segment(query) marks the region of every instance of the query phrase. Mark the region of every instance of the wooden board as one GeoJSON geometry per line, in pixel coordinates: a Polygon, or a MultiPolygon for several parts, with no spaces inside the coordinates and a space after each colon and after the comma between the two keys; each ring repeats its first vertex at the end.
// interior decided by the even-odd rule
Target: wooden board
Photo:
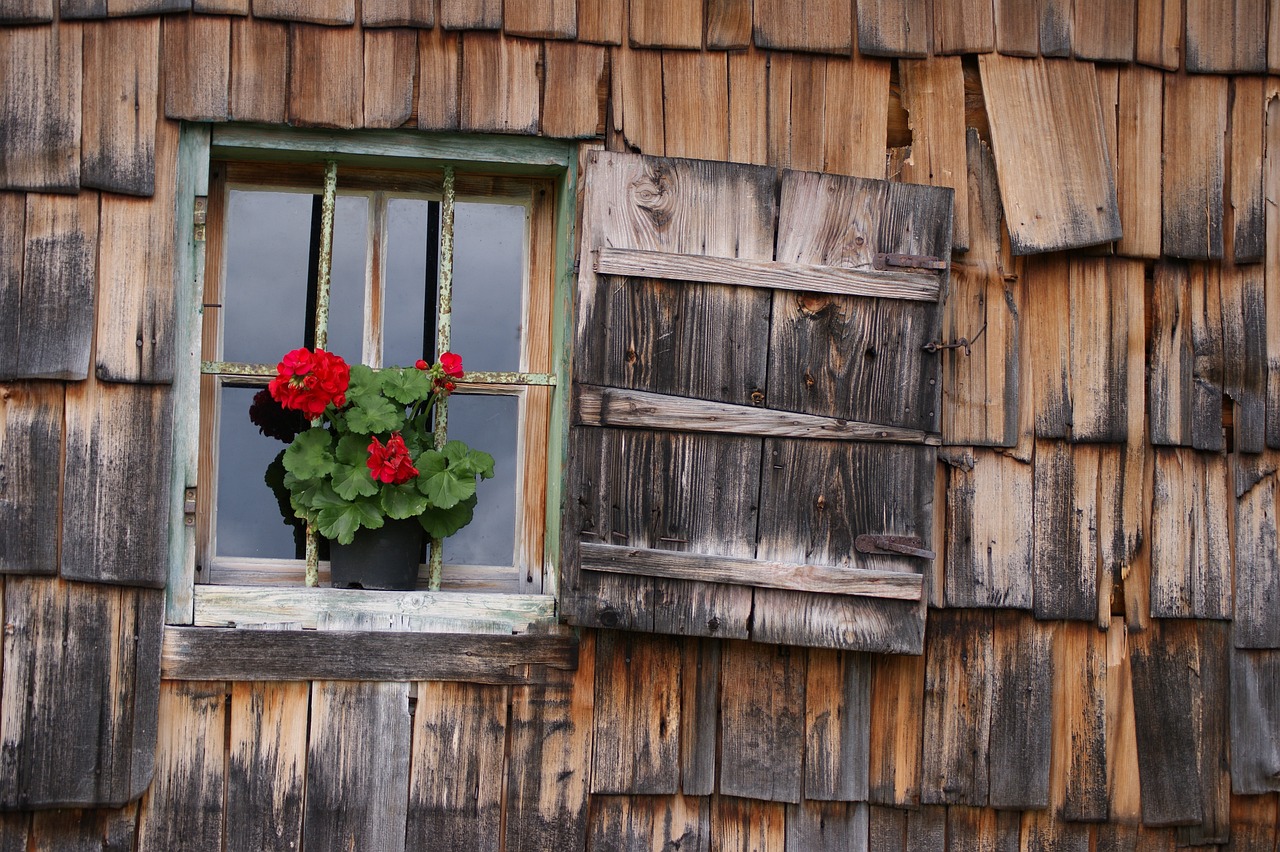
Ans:
{"type": "Polygon", "coordinates": [[[1122,234],[1109,152],[1101,119],[1096,75],[1087,63],[1030,61],[990,54],[978,57],[1004,208],[1014,254],[1027,254],[1087,246],[1118,239],[1122,234]]]}
{"type": "Polygon", "coordinates": [[[1099,465],[1099,448],[1083,445],[1072,446],[1061,442],[1037,441],[1034,465],[1034,513],[1033,536],[1034,566],[1032,582],[1036,618],[1092,620],[1097,617],[1097,484],[1099,465]]]}
{"type": "Polygon", "coordinates": [[[1163,136],[1166,140],[1177,139],[1179,144],[1164,147],[1162,254],[1174,257],[1196,259],[1217,259],[1223,257],[1224,142],[1227,124],[1228,86],[1226,78],[1202,75],[1179,76],[1170,74],[1165,77],[1164,93],[1163,136]]]}
{"type": "Polygon", "coordinates": [[[711,848],[720,852],[783,852],[786,841],[785,824],[787,807],[781,802],[766,802],[723,796],[712,799],[711,818],[711,848]]]}
{"type": "Polygon", "coordinates": [[[595,646],[596,706],[591,787],[593,793],[673,794],[680,791],[681,680],[682,662],[680,645],[674,638],[607,631],[599,633],[595,646]]]}
{"type": "Polygon", "coordinates": [[[922,804],[955,804],[982,806],[988,805],[989,724],[995,670],[991,615],[981,610],[934,610],[928,622],[923,715],[923,737],[928,746],[923,751],[920,799],[922,804]]]}
{"type": "Polygon", "coordinates": [[[1144,380],[1144,366],[1141,348],[1132,348],[1143,336],[1145,271],[1142,263],[1133,261],[1078,258],[1070,262],[1068,283],[1070,325],[1071,439],[1080,442],[1113,442],[1138,441],[1143,436],[1129,433],[1129,405],[1132,384],[1141,387],[1144,380]]]}
{"type": "Polygon", "coordinates": [[[703,4],[694,0],[635,0],[630,5],[630,42],[633,47],[700,49],[702,45],[703,27],[703,4]]]}
{"type": "Polygon", "coordinates": [[[92,382],[68,387],[66,402],[65,464],[62,511],[61,575],[69,579],[163,587],[167,577],[167,540],[163,533],[169,521],[170,395],[167,387],[122,385],[92,382]],[[133,495],[126,502],[115,498],[121,493],[133,495]]]}
{"type": "Polygon", "coordinates": [[[909,124],[912,135],[912,154],[905,165],[901,177],[904,182],[951,187],[954,191],[954,208],[952,244],[954,250],[964,252],[970,247],[969,168],[965,126],[963,69],[959,58],[939,58],[925,61],[904,60],[898,64],[903,106],[909,113],[909,124]]]}
{"type": "Polygon", "coordinates": [[[872,661],[868,655],[824,649],[809,649],[805,698],[804,794],[805,800],[862,801],[867,798],[870,750],[871,683],[872,661]]]}
{"type": "Polygon", "coordinates": [[[1070,384],[1071,327],[1070,322],[1070,264],[1065,255],[1046,255],[1029,259],[1025,268],[1026,321],[1022,326],[1022,332],[1030,350],[1030,358],[1027,364],[1034,416],[1034,433],[1036,438],[1064,438],[1068,436],[1072,418],[1070,384]]]}
{"type": "Polygon", "coordinates": [[[1055,626],[1053,638],[1053,769],[1051,803],[1063,819],[1070,821],[1105,821],[1108,817],[1108,748],[1107,715],[1111,708],[1108,702],[1108,634],[1091,624],[1068,622],[1055,626]]]}
{"type": "Polygon", "coordinates": [[[139,816],[137,847],[140,852],[157,852],[178,848],[219,848],[223,841],[223,794],[226,778],[224,765],[226,688],[224,684],[208,682],[164,683],[160,688],[160,733],[157,751],[157,777],[142,805],[139,816]]]}
{"type": "Polygon", "coordinates": [[[1265,214],[1263,198],[1263,148],[1265,131],[1266,103],[1264,95],[1264,82],[1261,78],[1239,77],[1232,80],[1231,104],[1230,181],[1230,210],[1232,222],[1232,257],[1236,263],[1247,263],[1264,260],[1265,255],[1265,214]]]}
{"type": "Polygon", "coordinates": [[[1218,265],[1191,264],[1190,306],[1192,357],[1192,379],[1189,396],[1191,404],[1191,445],[1197,449],[1219,451],[1225,449],[1223,416],[1223,335],[1221,301],[1221,278],[1218,265]]]}
{"type": "Polygon", "coordinates": [[[1280,655],[1275,651],[1233,650],[1231,654],[1230,695],[1231,788],[1237,794],[1254,795],[1275,792],[1280,786],[1280,655]]]}
{"type": "Polygon", "coordinates": [[[539,128],[539,87],[538,70],[542,54],[540,42],[505,38],[495,33],[467,33],[462,36],[460,127],[465,131],[501,132],[532,134],[539,128]]]}
{"type": "Polygon", "coordinates": [[[788,848],[811,850],[815,852],[844,852],[851,850],[866,852],[869,826],[869,810],[867,805],[843,802],[816,802],[807,800],[797,805],[788,806],[786,820],[786,841],[788,848]]]}
{"type": "Polygon", "coordinates": [[[417,111],[419,129],[449,130],[458,128],[460,96],[459,77],[460,38],[457,34],[447,33],[439,28],[419,33],[419,73],[417,111]]]}
{"type": "Polygon", "coordinates": [[[806,661],[803,653],[785,647],[735,641],[725,642],[722,658],[721,680],[727,684],[753,684],[752,689],[724,689],[721,695],[720,792],[725,795],[779,802],[799,802],[801,797],[805,728],[804,698],[806,677],[806,661]]]}
{"type": "Polygon", "coordinates": [[[998,812],[992,809],[987,809],[952,806],[947,809],[946,829],[948,841],[948,849],[952,852],[1016,852],[1019,848],[1020,827],[1017,813],[1011,812],[998,812]]]}
{"type": "Polygon", "coordinates": [[[1152,293],[1149,368],[1149,417],[1151,442],[1156,445],[1187,445],[1191,443],[1191,425],[1192,413],[1191,390],[1193,361],[1191,305],[1191,282],[1188,267],[1184,264],[1161,262],[1154,267],[1152,293]]]}
{"type": "Polygon", "coordinates": [[[1154,501],[1152,505],[1151,558],[1152,562],[1151,595],[1151,613],[1156,618],[1229,618],[1232,610],[1229,565],[1230,546],[1227,519],[1227,466],[1223,457],[1180,450],[1156,450],[1154,501]]]}
{"type": "Polygon", "coordinates": [[[441,0],[439,21],[443,28],[451,30],[501,30],[503,19],[503,10],[501,0],[481,0],[477,3],[472,0],[441,0]]]}
{"type": "Polygon", "coordinates": [[[969,457],[948,465],[945,600],[948,607],[987,607],[1030,609],[1032,605],[1033,549],[1033,527],[1028,509],[1033,506],[1033,468],[1009,456],[976,449],[969,457]]]}
{"type": "Polygon", "coordinates": [[[857,4],[857,22],[858,50],[860,54],[904,58],[920,58],[928,55],[930,46],[930,31],[929,10],[926,4],[907,0],[890,0],[886,2],[871,2],[867,0],[860,0],[857,4]]]}
{"type": "Polygon", "coordinates": [[[769,133],[768,111],[770,61],[765,53],[756,50],[743,53],[730,53],[728,57],[729,91],[728,97],[729,159],[735,162],[762,164],[768,163],[769,133]]]}
{"type": "Polygon", "coordinates": [[[391,128],[403,126],[412,116],[414,105],[414,84],[417,73],[418,39],[415,31],[404,29],[374,30],[364,33],[364,72],[363,127],[391,128]]]}
{"type": "Polygon", "coordinates": [[[6,129],[0,140],[0,188],[74,193],[79,186],[82,115],[82,29],[77,23],[54,26],[7,28],[0,32],[0,81],[0,124],[6,129]]]}
{"type": "Polygon", "coordinates": [[[1161,153],[1163,78],[1158,71],[1137,65],[1119,69],[1117,125],[1117,199],[1123,232],[1116,246],[1117,254],[1146,258],[1159,257],[1161,250],[1162,219],[1161,194],[1161,153]]]}
{"type": "Polygon", "coordinates": [[[230,722],[228,732],[226,811],[227,848],[259,849],[271,852],[286,852],[300,847],[302,830],[307,728],[300,722],[308,715],[310,685],[304,682],[270,683],[240,681],[231,684],[230,722]]]}
{"type": "Polygon", "coordinates": [[[1270,88],[1266,105],[1267,115],[1264,160],[1264,196],[1266,200],[1266,233],[1265,316],[1267,364],[1267,408],[1266,445],[1270,448],[1280,448],[1280,275],[1274,271],[1280,259],[1280,210],[1276,207],[1280,199],[1280,100],[1270,88]]]}
{"type": "Polygon", "coordinates": [[[708,795],[714,792],[717,778],[717,755],[719,743],[721,644],[719,640],[704,639],[700,640],[687,639],[682,642],[683,656],[681,681],[680,734],[680,790],[687,795],[708,795]]]}
{"type": "Polygon", "coordinates": [[[63,810],[39,811],[32,813],[17,813],[6,815],[16,824],[17,818],[30,819],[31,847],[27,846],[25,836],[20,847],[13,845],[4,830],[0,827],[0,848],[6,852],[27,852],[28,848],[37,852],[131,852],[135,849],[139,808],[138,802],[134,802],[120,809],[86,810],[73,811],[63,810]]]}
{"type": "Polygon", "coordinates": [[[993,616],[992,654],[989,749],[989,789],[987,803],[991,807],[1012,810],[1044,808],[1049,804],[1050,765],[1052,740],[1053,682],[1056,667],[1052,652],[1054,628],[1023,613],[999,612],[993,616]]]}
{"type": "MultiPolygon", "coordinates": [[[[53,0],[6,0],[0,6],[0,19],[9,24],[46,23],[53,20],[53,0]]],[[[67,19],[71,17],[66,10],[62,10],[61,18],[67,19]]]]}
{"type": "Polygon", "coordinates": [[[621,44],[625,25],[625,17],[626,7],[611,0],[578,0],[578,41],[598,44],[617,45],[621,44]]]}
{"type": "Polygon", "coordinates": [[[1235,577],[1232,640],[1236,648],[1280,648],[1280,573],[1277,569],[1277,490],[1276,473],[1272,471],[1241,492],[1240,475],[1234,476],[1236,492],[1234,531],[1235,577]]]}
{"type": "Polygon", "coordinates": [[[430,0],[361,0],[361,22],[364,27],[412,27],[431,28],[435,22],[435,3],[430,0]]]}
{"type": "Polygon", "coordinates": [[[250,121],[266,123],[283,123],[286,115],[289,25],[254,18],[233,21],[231,25],[231,68],[228,110],[229,118],[239,121],[250,121]]]}
{"type": "Polygon", "coordinates": [[[1133,59],[1134,53],[1136,21],[1136,0],[1075,0],[1072,23],[1072,35],[1074,54],[1077,58],[1096,61],[1129,63],[1133,59]]]}
{"type": "MultiPolygon", "coordinates": [[[[289,21],[342,26],[355,23],[355,0],[287,0],[254,0],[253,11],[255,17],[270,18],[289,21]]],[[[336,65],[339,69],[344,66],[336,65]]]]}
{"type": "Polygon", "coordinates": [[[1186,69],[1191,72],[1226,73],[1264,73],[1267,69],[1267,0],[1232,0],[1228,3],[1211,0],[1188,0],[1186,8],[1185,57],[1186,69]]]}
{"type": "Polygon", "coordinates": [[[1011,0],[994,0],[994,15],[996,35],[996,48],[1001,54],[1025,57],[1036,57],[1039,53],[1039,17],[1038,2],[1033,4],[1011,0]]]}
{"type": "Polygon", "coordinates": [[[590,832],[587,838],[586,852],[609,852],[616,850],[676,849],[691,852],[707,852],[710,848],[710,801],[706,798],[676,795],[659,797],[629,796],[593,796],[590,832]]]}
{"type": "Polygon", "coordinates": [[[925,681],[925,658],[921,656],[872,656],[871,660],[870,727],[870,750],[871,760],[868,783],[868,801],[886,804],[917,805],[920,797],[920,771],[922,756],[922,716],[925,681]]]}
{"type": "Polygon", "coordinates": [[[544,91],[556,93],[554,97],[545,99],[542,114],[542,131],[546,136],[558,138],[594,138],[602,131],[604,123],[604,104],[608,95],[607,54],[606,48],[573,43],[547,42],[544,47],[544,91]]]}
{"type": "Polygon", "coordinates": [[[713,160],[728,160],[729,143],[727,55],[719,52],[663,51],[662,67],[665,155],[713,160]]]}
{"type": "Polygon", "coordinates": [[[705,41],[707,49],[744,49],[750,47],[752,40],[752,21],[753,3],[749,0],[710,0],[705,7],[706,28],[705,41]]]}
{"type": "Polygon", "coordinates": [[[229,18],[218,16],[165,17],[160,56],[164,109],[164,115],[170,118],[197,121],[224,121],[228,117],[231,23],[229,18]]]}
{"type": "Polygon", "coordinates": [[[756,0],[754,5],[753,34],[756,46],[767,49],[830,53],[849,55],[852,50],[852,4],[829,0],[807,3],[800,7],[782,0],[756,0]]]}
{"type": "MultiPolygon", "coordinates": [[[[880,179],[885,178],[885,153],[887,134],[887,111],[880,106],[888,100],[890,62],[868,58],[846,59],[830,58],[825,63],[824,90],[812,89],[811,96],[821,98],[822,171],[880,179]]],[[[803,122],[793,122],[792,143],[793,154],[809,131],[803,122]]],[[[818,168],[792,161],[793,168],[818,168]]],[[[800,100],[801,92],[793,92],[793,104],[800,100]]],[[[803,80],[793,80],[793,86],[804,85],[803,80]]],[[[819,110],[816,103],[811,113],[816,116],[819,110]]]]}
{"type": "Polygon", "coordinates": [[[416,689],[406,842],[407,848],[418,849],[437,847],[496,852],[499,848],[502,794],[504,785],[503,754],[507,731],[507,693],[504,687],[462,683],[421,682],[412,687],[416,689]]]}
{"type": "Polygon", "coordinates": [[[514,3],[504,9],[503,29],[507,34],[536,38],[575,40],[578,24],[578,5],[576,0],[532,0],[532,2],[514,3]]]}
{"type": "Polygon", "coordinates": [[[961,2],[935,4],[933,11],[933,51],[935,55],[943,55],[991,52],[995,47],[996,32],[993,3],[988,0],[961,0],[961,2]]]}
{"type": "Polygon", "coordinates": [[[290,124],[344,129],[359,127],[363,117],[363,38],[359,28],[326,27],[309,24],[293,24],[290,28],[290,68],[294,70],[289,76],[288,111],[290,124]],[[319,73],[324,68],[336,69],[336,73],[319,73]]]}
{"type": "Polygon", "coordinates": [[[1265,268],[1259,264],[1236,265],[1225,264],[1219,268],[1221,302],[1222,391],[1231,404],[1231,417],[1229,444],[1242,453],[1261,453],[1265,450],[1267,381],[1265,268]]]}
{"type": "Polygon", "coordinates": [[[0,722],[0,738],[7,757],[0,767],[0,800],[5,808],[120,806],[138,796],[150,783],[156,757],[157,703],[159,692],[159,640],[164,601],[161,591],[67,583],[57,578],[9,576],[4,583],[5,634],[0,722]]]}
{"type": "Polygon", "coordinates": [[[1039,50],[1042,57],[1069,57],[1072,53],[1072,0],[1039,0],[1039,50]]]}
{"type": "Polygon", "coordinates": [[[154,191],[155,141],[160,34],[160,20],[152,18],[90,24],[84,27],[83,52],[84,69],[82,127],[81,186],[148,197],[154,191]]]}
{"type": "Polygon", "coordinates": [[[611,55],[611,99],[613,122],[608,130],[609,150],[632,151],[661,155],[665,151],[661,52],[649,50],[634,50],[624,46],[613,51],[611,55]]]}
{"type": "Polygon", "coordinates": [[[59,470],[63,429],[63,390],[60,384],[46,383],[0,385],[0,468],[6,472],[0,480],[0,573],[31,574],[55,574],[58,568],[59,470]]]}
{"type": "Polygon", "coordinates": [[[1181,66],[1183,29],[1183,0],[1137,0],[1137,31],[1135,49],[1135,57],[1138,62],[1168,70],[1176,70],[1181,66]]]}
{"type": "Polygon", "coordinates": [[[23,258],[25,238],[26,194],[15,192],[0,192],[0,378],[11,379],[16,375],[16,364],[23,326],[18,319],[22,303],[23,258]]]}

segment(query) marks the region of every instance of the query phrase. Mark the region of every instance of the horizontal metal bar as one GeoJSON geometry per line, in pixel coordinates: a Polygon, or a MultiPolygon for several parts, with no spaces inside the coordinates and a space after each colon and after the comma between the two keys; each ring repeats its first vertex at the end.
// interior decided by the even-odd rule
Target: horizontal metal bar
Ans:
{"type": "Polygon", "coordinates": [[[201,361],[201,374],[227,376],[258,376],[271,377],[275,376],[277,369],[275,365],[234,362],[201,361]]]}
{"type": "Polygon", "coordinates": [[[459,384],[500,385],[522,385],[555,386],[557,382],[556,375],[547,373],[542,373],[467,371],[459,384]]]}

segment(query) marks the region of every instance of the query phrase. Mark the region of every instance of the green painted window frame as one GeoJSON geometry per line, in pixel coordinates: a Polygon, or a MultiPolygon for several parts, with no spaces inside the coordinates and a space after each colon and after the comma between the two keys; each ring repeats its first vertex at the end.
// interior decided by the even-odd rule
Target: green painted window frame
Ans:
{"type": "Polygon", "coordinates": [[[174,431],[166,620],[171,625],[219,625],[277,620],[312,627],[320,611],[338,615],[417,614],[451,629],[517,633],[555,621],[559,578],[561,491],[567,451],[569,361],[572,321],[578,155],[577,144],[541,138],[387,130],[334,131],[248,125],[184,123],[180,140],[175,211],[177,251],[175,329],[180,364],[174,383],[174,431]],[[451,166],[457,171],[548,178],[554,183],[552,373],[555,377],[548,440],[546,521],[542,594],[474,593],[446,591],[381,592],[312,588],[224,587],[217,600],[197,613],[195,586],[196,543],[194,503],[198,467],[200,356],[205,259],[204,222],[211,159],[269,162],[312,163],[335,161],[341,166],[429,170],[451,166]]]}

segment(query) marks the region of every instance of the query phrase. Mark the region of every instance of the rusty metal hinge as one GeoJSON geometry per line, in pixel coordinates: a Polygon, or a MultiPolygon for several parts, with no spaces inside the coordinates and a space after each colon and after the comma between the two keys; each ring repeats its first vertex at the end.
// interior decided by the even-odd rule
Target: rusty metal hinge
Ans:
{"type": "Polygon", "coordinates": [[[877,253],[875,256],[874,267],[878,269],[900,268],[905,269],[925,269],[933,271],[944,271],[947,267],[947,262],[935,256],[906,254],[902,253],[877,253]]]}
{"type": "Polygon", "coordinates": [[[905,555],[928,559],[936,558],[935,551],[923,549],[923,542],[918,537],[862,534],[855,539],[854,546],[859,553],[870,554],[905,555]]]}
{"type": "Polygon", "coordinates": [[[208,205],[208,199],[204,196],[199,196],[195,198],[193,214],[194,238],[195,242],[204,242],[206,239],[206,228],[208,205]]]}
{"type": "Polygon", "coordinates": [[[196,491],[195,487],[185,488],[183,502],[184,525],[190,527],[195,525],[195,518],[197,509],[196,496],[196,491]]]}
{"type": "Polygon", "coordinates": [[[984,321],[984,324],[976,335],[971,340],[966,337],[962,337],[949,343],[941,341],[931,341],[923,346],[924,350],[930,353],[935,353],[941,350],[952,349],[963,349],[966,356],[971,355],[971,347],[975,344],[985,331],[987,326],[984,321]]]}

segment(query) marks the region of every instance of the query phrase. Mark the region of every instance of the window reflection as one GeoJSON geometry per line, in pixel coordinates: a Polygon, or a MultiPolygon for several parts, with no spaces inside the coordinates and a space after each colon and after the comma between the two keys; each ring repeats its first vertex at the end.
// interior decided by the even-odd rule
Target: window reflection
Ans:
{"type": "Polygon", "coordinates": [[[520,369],[520,350],[523,308],[521,297],[525,272],[525,241],[527,213],[523,206],[458,202],[455,214],[455,248],[451,348],[462,354],[468,369],[480,371],[514,371],[520,369]]]}
{"type": "Polygon", "coordinates": [[[495,459],[495,475],[493,479],[481,481],[478,486],[476,514],[472,523],[445,541],[443,551],[445,564],[503,566],[512,565],[514,560],[516,501],[518,481],[517,455],[518,401],[515,397],[466,394],[456,394],[449,399],[448,429],[450,434],[462,438],[469,446],[490,453],[495,459]]]}

